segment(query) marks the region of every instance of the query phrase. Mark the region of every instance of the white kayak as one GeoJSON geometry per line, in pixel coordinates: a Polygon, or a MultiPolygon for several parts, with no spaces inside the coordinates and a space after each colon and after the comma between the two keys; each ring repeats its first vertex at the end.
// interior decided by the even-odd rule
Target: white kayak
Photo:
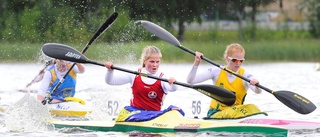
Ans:
{"type": "Polygon", "coordinates": [[[84,116],[87,114],[92,112],[91,108],[82,100],[78,98],[70,97],[69,97],[65,99],[66,101],[67,102],[63,102],[54,104],[47,104],[52,115],[57,116],[75,116],[79,117],[80,116],[84,116]]]}
{"type": "Polygon", "coordinates": [[[57,116],[75,116],[79,117],[80,116],[84,116],[89,113],[91,113],[92,110],[86,105],[81,104],[77,102],[61,102],[63,103],[52,104],[48,104],[49,109],[52,115],[57,116]]]}
{"type": "MultiPolygon", "coordinates": [[[[46,104],[46,105],[49,109],[50,113],[54,116],[61,116],[66,117],[70,116],[81,117],[86,115],[92,112],[92,110],[90,106],[86,105],[84,101],[78,98],[70,97],[69,97],[65,99],[67,101],[63,102],[54,104],[46,104]]],[[[9,106],[7,105],[0,105],[0,112],[4,112],[7,110],[9,106]]]]}
{"type": "Polygon", "coordinates": [[[296,129],[310,129],[315,130],[320,128],[320,121],[312,120],[314,121],[308,120],[304,120],[286,119],[273,117],[260,114],[261,115],[256,115],[244,118],[238,119],[210,119],[210,121],[214,121],[219,122],[217,121],[224,122],[234,122],[241,123],[254,124],[273,125],[282,127],[289,130],[296,129]]]}

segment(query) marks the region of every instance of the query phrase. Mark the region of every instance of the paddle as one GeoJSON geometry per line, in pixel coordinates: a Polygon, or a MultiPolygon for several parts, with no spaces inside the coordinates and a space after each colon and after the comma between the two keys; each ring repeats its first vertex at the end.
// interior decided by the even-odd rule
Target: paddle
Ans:
{"type": "MultiPolygon", "coordinates": [[[[290,108],[295,111],[301,114],[308,114],[312,112],[316,109],[316,107],[312,102],[300,95],[296,93],[289,91],[281,90],[283,91],[274,91],[263,86],[258,83],[256,86],[274,95],[277,99],[290,108]]],[[[170,33],[164,29],[157,25],[151,22],[141,20],[143,21],[139,21],[145,29],[162,39],[175,46],[195,56],[195,52],[181,45],[179,41],[170,33]]],[[[225,67],[218,64],[203,56],[201,56],[201,58],[209,63],[218,67],[248,82],[250,82],[250,80],[242,76],[237,74],[232,71],[225,68],[225,67]]]]}
{"type": "MultiPolygon", "coordinates": [[[[111,25],[112,25],[112,24],[116,19],[118,17],[118,13],[116,12],[114,12],[100,27],[95,33],[88,43],[86,45],[82,51],[82,54],[84,54],[91,44],[111,25]]],[[[64,76],[53,89],[50,93],[48,93],[42,102],[43,106],[44,105],[49,101],[50,103],[51,99],[51,95],[63,82],[69,73],[73,68],[76,64],[77,63],[73,63],[73,65],[72,65],[64,76]]]]}
{"type": "MultiPolygon", "coordinates": [[[[39,76],[43,74],[46,68],[50,65],[51,65],[53,60],[50,60],[46,62],[45,67],[41,69],[37,75],[33,78],[31,82],[26,85],[25,89],[26,89],[34,83],[39,82],[37,80],[39,76]]],[[[20,90],[18,91],[26,92],[26,90],[20,90]]]]}
{"type": "MultiPolygon", "coordinates": [[[[81,63],[88,63],[97,65],[105,67],[104,66],[104,64],[100,63],[90,60],[85,56],[72,47],[66,45],[55,43],[47,43],[43,45],[42,50],[44,54],[51,57],[64,60],[81,63]]],[[[235,101],[235,95],[231,92],[223,88],[217,86],[211,85],[191,85],[183,83],[178,82],[174,82],[174,84],[194,89],[205,95],[210,97],[220,102],[228,105],[232,105],[235,101]]],[[[163,78],[153,76],[135,71],[128,70],[123,68],[117,67],[113,65],[112,68],[118,70],[150,78],[163,81],[168,82],[168,80],[163,78]]]]}

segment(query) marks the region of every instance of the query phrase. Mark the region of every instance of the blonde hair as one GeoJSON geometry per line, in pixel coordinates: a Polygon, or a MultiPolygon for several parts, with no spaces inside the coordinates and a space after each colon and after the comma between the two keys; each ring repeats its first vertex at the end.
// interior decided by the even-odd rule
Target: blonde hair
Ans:
{"type": "Polygon", "coordinates": [[[224,53],[224,58],[228,57],[230,54],[231,56],[231,54],[236,52],[245,54],[245,50],[240,44],[236,43],[231,43],[233,44],[228,45],[224,53]]]}
{"type": "Polygon", "coordinates": [[[149,59],[149,57],[153,54],[158,54],[161,59],[162,55],[160,49],[154,46],[146,46],[143,50],[143,52],[142,52],[140,60],[142,64],[142,67],[145,67],[144,61],[148,59],[149,59]]]}

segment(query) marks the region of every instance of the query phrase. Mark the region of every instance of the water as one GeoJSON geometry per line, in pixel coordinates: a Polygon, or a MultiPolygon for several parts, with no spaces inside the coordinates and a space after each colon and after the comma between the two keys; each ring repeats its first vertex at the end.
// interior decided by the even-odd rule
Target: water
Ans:
{"type": "MultiPolygon", "coordinates": [[[[0,84],[0,103],[1,107],[5,107],[9,106],[10,111],[5,113],[0,113],[0,136],[60,136],[87,136],[91,137],[102,136],[142,136],[138,133],[99,132],[94,132],[76,128],[70,129],[55,129],[51,124],[47,122],[57,117],[51,117],[45,107],[35,100],[36,93],[22,93],[17,90],[22,89],[35,77],[44,65],[38,64],[1,63],[0,66],[1,77],[0,84]]],[[[275,91],[282,90],[288,90],[299,94],[307,98],[319,107],[320,103],[319,99],[320,71],[315,71],[315,63],[308,63],[294,62],[282,63],[270,63],[244,64],[243,66],[260,80],[260,84],[275,91]]],[[[129,104],[131,93],[129,85],[117,86],[111,86],[104,83],[104,76],[106,72],[105,68],[98,66],[87,64],[85,73],[78,75],[78,81],[76,97],[83,99],[90,105],[94,106],[92,114],[84,118],[92,120],[106,120],[114,118],[122,107],[129,104]],[[108,104],[113,110],[107,108],[108,104]]],[[[168,94],[164,103],[164,108],[173,105],[181,107],[185,112],[187,117],[193,117],[195,116],[202,117],[206,116],[206,112],[210,102],[210,98],[192,89],[179,86],[179,90],[168,94]],[[192,111],[195,107],[197,111],[192,111]]],[[[264,91],[260,94],[255,94],[249,90],[245,103],[254,103],[263,111],[267,112],[269,116],[288,119],[311,120],[320,119],[320,113],[318,109],[311,113],[306,115],[299,114],[284,105],[271,94],[264,91]]],[[[160,68],[166,75],[175,77],[177,81],[185,83],[186,79],[192,64],[161,64],[160,68]]],[[[289,132],[289,136],[320,136],[320,131],[314,130],[294,130],[289,132]]],[[[199,133],[195,134],[187,133],[180,133],[176,136],[231,136],[228,134],[223,135],[219,133],[215,134],[199,133]]],[[[115,64],[116,66],[136,71],[139,66],[138,64],[131,65],[127,64],[115,64]]],[[[39,87],[39,83],[35,83],[28,89],[32,91],[39,87]]],[[[205,69],[212,66],[203,62],[199,69],[205,69]]],[[[150,134],[144,136],[163,136],[156,134],[150,134]]],[[[211,84],[211,81],[207,81],[201,84],[211,84]]],[[[65,118],[69,120],[74,118],[65,118]]]]}

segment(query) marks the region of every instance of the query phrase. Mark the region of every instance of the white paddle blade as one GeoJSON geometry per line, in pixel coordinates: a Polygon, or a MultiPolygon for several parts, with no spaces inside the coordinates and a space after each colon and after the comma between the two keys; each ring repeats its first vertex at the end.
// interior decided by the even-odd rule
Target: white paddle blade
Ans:
{"type": "Polygon", "coordinates": [[[153,23],[149,21],[148,21],[143,20],[139,21],[144,28],[153,34],[162,39],[173,45],[178,46],[180,46],[180,42],[177,40],[175,36],[174,36],[169,32],[156,24],[153,23]]]}

